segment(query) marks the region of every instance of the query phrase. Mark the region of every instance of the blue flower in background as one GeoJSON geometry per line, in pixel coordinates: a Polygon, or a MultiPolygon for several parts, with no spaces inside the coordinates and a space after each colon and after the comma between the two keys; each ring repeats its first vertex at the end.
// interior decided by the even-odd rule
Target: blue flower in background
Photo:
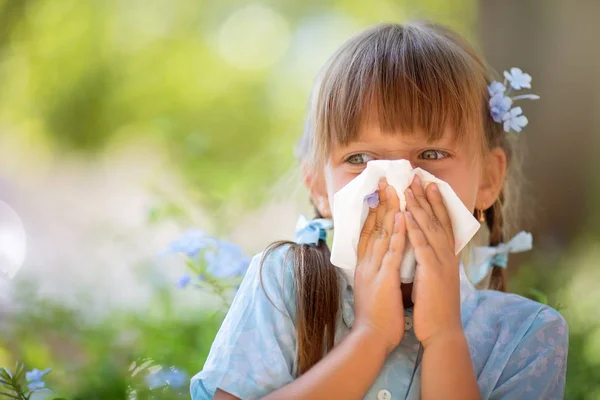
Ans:
{"type": "Polygon", "coordinates": [[[199,229],[191,229],[174,241],[169,245],[168,252],[173,253],[183,253],[190,257],[194,257],[202,250],[212,245],[216,239],[205,234],[205,232],[199,229]]]}
{"type": "Polygon", "coordinates": [[[498,94],[504,94],[506,90],[506,89],[505,85],[500,82],[494,81],[488,87],[489,95],[492,97],[498,94]]]}
{"type": "Polygon", "coordinates": [[[223,294],[229,287],[233,288],[235,282],[219,281],[224,278],[238,278],[244,275],[251,261],[244,253],[240,247],[233,243],[215,238],[198,229],[191,229],[169,245],[165,253],[181,253],[192,259],[185,262],[192,273],[183,274],[178,280],[176,286],[180,289],[186,288],[195,279],[208,283],[207,288],[212,289],[227,302],[223,294]]]}
{"type": "Polygon", "coordinates": [[[151,373],[146,376],[146,383],[147,385],[150,390],[154,390],[158,388],[163,387],[166,383],[163,376],[162,369],[156,372],[152,373],[151,373]]]}
{"type": "Polygon", "coordinates": [[[185,288],[191,281],[191,277],[189,275],[185,274],[179,278],[179,279],[177,283],[177,287],[181,289],[185,288]]]}
{"type": "Polygon", "coordinates": [[[514,67],[510,69],[510,74],[508,71],[504,71],[504,76],[510,84],[511,87],[516,90],[519,90],[523,88],[531,89],[531,82],[532,78],[529,74],[525,73],[519,68],[514,67]]]}
{"type": "Polygon", "coordinates": [[[521,107],[515,107],[510,110],[510,112],[505,114],[503,118],[504,124],[504,129],[507,134],[511,130],[517,132],[521,132],[522,128],[523,128],[528,124],[528,120],[523,114],[522,116],[522,111],[521,107]]]}
{"type": "Polygon", "coordinates": [[[504,117],[510,109],[512,105],[512,99],[506,96],[505,97],[503,93],[499,93],[490,98],[489,103],[492,117],[494,121],[498,123],[502,122],[504,117]]]}
{"type": "Polygon", "coordinates": [[[242,249],[238,246],[230,242],[224,241],[219,241],[216,248],[206,252],[205,259],[208,265],[208,271],[216,277],[220,278],[244,275],[250,263],[250,258],[245,256],[242,249]]]}
{"type": "Polygon", "coordinates": [[[45,388],[45,383],[42,378],[51,371],[51,367],[41,371],[35,367],[33,370],[26,372],[25,376],[28,383],[28,390],[33,391],[40,390],[45,388]]]}
{"type": "Polygon", "coordinates": [[[158,371],[151,373],[146,376],[146,383],[149,389],[154,390],[166,386],[170,386],[176,389],[180,389],[186,386],[188,381],[188,375],[184,372],[174,367],[169,368],[163,368],[158,371]]]}
{"type": "Polygon", "coordinates": [[[188,382],[188,375],[184,372],[174,367],[172,367],[165,371],[164,375],[166,380],[171,387],[178,389],[180,389],[186,386],[188,382]]]}

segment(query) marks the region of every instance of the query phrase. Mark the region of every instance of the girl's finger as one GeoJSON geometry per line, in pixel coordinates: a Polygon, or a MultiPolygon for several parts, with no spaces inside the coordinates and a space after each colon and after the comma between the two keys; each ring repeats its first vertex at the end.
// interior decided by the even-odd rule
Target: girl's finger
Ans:
{"type": "Polygon", "coordinates": [[[359,264],[364,257],[367,249],[368,243],[375,225],[376,213],[377,207],[369,208],[369,212],[366,219],[360,234],[360,236],[357,248],[357,260],[359,264]]]}
{"type": "Polygon", "coordinates": [[[406,227],[409,240],[412,245],[415,252],[415,257],[418,264],[421,265],[430,266],[439,264],[439,260],[434,250],[428,241],[416,220],[414,218],[411,212],[405,212],[406,227]]]}
{"type": "Polygon", "coordinates": [[[450,244],[450,248],[454,249],[454,237],[453,233],[451,220],[447,209],[444,203],[440,192],[438,187],[436,183],[430,183],[426,189],[426,194],[427,198],[435,216],[440,223],[442,227],[445,232],[450,244]]]}
{"type": "Polygon", "coordinates": [[[386,188],[388,185],[386,180],[383,177],[378,184],[378,190],[379,202],[378,206],[376,210],[375,223],[368,242],[367,249],[367,254],[369,254],[373,247],[373,245],[383,225],[384,216],[387,210],[387,203],[388,201],[386,193],[386,188]]]}
{"type": "Polygon", "coordinates": [[[442,227],[440,222],[434,214],[429,214],[420,206],[410,188],[406,190],[407,207],[407,211],[409,211],[420,228],[427,241],[434,249],[439,258],[442,259],[448,255],[447,252],[452,252],[445,232],[442,227]]]}
{"type": "MultiPolygon", "coordinates": [[[[403,213],[397,212],[394,216],[394,224],[392,236],[391,236],[388,250],[384,257],[381,268],[384,272],[393,276],[399,275],[401,263],[404,253],[406,242],[406,225],[403,213]]],[[[394,277],[389,279],[395,279],[394,277]]]]}
{"type": "Polygon", "coordinates": [[[373,248],[373,264],[378,266],[380,268],[382,260],[389,249],[390,243],[390,239],[393,233],[396,213],[400,212],[400,206],[398,197],[394,188],[388,185],[385,190],[386,202],[387,205],[381,228],[375,240],[373,248]]]}
{"type": "Polygon", "coordinates": [[[420,206],[430,215],[433,215],[433,212],[428,200],[426,197],[425,192],[423,188],[423,184],[419,176],[416,174],[410,186],[415,198],[420,206]]]}

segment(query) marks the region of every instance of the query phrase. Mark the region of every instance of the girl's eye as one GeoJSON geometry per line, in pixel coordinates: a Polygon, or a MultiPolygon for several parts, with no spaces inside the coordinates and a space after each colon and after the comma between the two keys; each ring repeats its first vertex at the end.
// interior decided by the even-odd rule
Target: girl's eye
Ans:
{"type": "Polygon", "coordinates": [[[440,150],[436,150],[430,149],[431,150],[426,150],[422,152],[419,156],[420,159],[427,160],[438,160],[443,159],[448,157],[448,153],[445,152],[440,150]]]}
{"type": "Polygon", "coordinates": [[[352,165],[357,165],[364,164],[374,159],[373,157],[367,154],[363,153],[359,153],[349,156],[346,160],[346,162],[352,165]]]}

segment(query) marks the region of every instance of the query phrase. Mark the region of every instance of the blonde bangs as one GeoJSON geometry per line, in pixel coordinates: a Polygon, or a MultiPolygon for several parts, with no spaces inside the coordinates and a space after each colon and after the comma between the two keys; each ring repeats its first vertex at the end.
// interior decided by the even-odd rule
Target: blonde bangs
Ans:
{"type": "Polygon", "coordinates": [[[483,115],[487,99],[485,67],[468,44],[450,31],[440,26],[429,24],[413,24],[409,25],[383,24],[362,32],[348,40],[331,58],[322,70],[314,88],[306,127],[304,148],[305,160],[315,167],[328,157],[333,143],[346,145],[357,138],[361,126],[367,118],[377,118],[380,128],[384,134],[426,134],[429,142],[440,139],[448,126],[454,128],[456,140],[461,141],[473,137],[483,138],[483,115]]]}

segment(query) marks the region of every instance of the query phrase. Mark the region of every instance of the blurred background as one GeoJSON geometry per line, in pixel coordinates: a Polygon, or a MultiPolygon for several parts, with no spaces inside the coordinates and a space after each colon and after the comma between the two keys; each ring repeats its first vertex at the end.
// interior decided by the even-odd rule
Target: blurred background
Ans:
{"type": "Polygon", "coordinates": [[[275,239],[292,238],[297,215],[310,212],[291,150],[301,133],[308,95],[315,74],[335,48],[357,30],[379,22],[427,19],[450,25],[474,42],[497,72],[517,65],[533,76],[533,91],[543,99],[524,106],[531,123],[520,141],[527,154],[523,165],[527,179],[522,228],[534,232],[534,251],[510,259],[510,290],[558,308],[569,322],[570,340],[567,386],[567,399],[600,399],[600,213],[600,100],[599,1],[520,0],[488,1],[464,0],[325,0],[244,2],[231,0],[0,0],[0,217],[0,230],[18,232],[17,214],[27,237],[23,264],[12,279],[0,272],[0,367],[53,368],[44,379],[57,395],[71,399],[189,398],[186,380],[200,370],[243,268],[218,281],[218,263],[243,263],[275,239]],[[208,235],[220,238],[206,246],[208,235]],[[215,250],[215,242],[230,250],[215,250]]]}

